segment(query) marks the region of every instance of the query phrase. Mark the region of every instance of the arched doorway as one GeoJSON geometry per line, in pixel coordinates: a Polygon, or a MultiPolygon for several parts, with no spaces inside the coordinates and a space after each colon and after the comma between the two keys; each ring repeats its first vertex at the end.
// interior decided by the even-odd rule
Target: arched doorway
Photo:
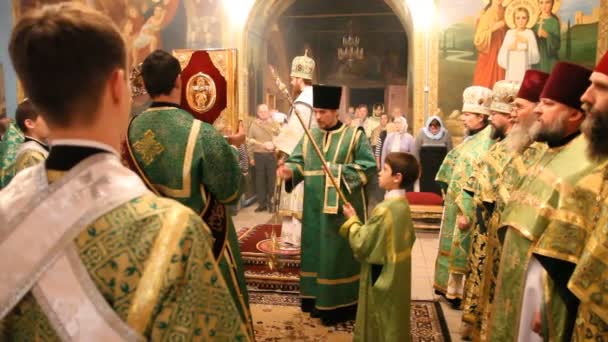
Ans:
{"type": "MultiPolygon", "coordinates": [[[[278,96],[274,98],[267,96],[273,87],[267,68],[267,64],[272,64],[277,68],[282,79],[287,83],[291,60],[294,56],[303,54],[305,46],[311,48],[313,54],[320,54],[318,50],[331,49],[327,53],[336,55],[335,46],[318,44],[325,37],[331,37],[332,42],[339,41],[335,35],[343,35],[350,25],[354,26],[354,33],[370,34],[369,25],[380,20],[389,18],[397,24],[385,28],[394,31],[400,30],[404,39],[393,38],[384,45],[400,45],[403,52],[402,59],[392,57],[392,68],[387,62],[380,59],[385,51],[371,51],[362,44],[367,55],[374,59],[358,66],[367,72],[366,77],[361,78],[345,77],[344,70],[340,73],[341,64],[334,60],[328,64],[326,60],[317,61],[318,67],[317,81],[345,85],[353,89],[360,94],[367,89],[375,90],[377,95],[379,89],[387,90],[391,81],[403,87],[392,87],[393,91],[384,91],[384,102],[391,103],[390,96],[404,100],[404,105],[400,105],[401,109],[408,114],[410,123],[414,121],[412,116],[414,79],[413,60],[413,24],[410,12],[402,0],[384,0],[368,1],[339,1],[325,2],[319,1],[318,8],[309,1],[295,0],[258,0],[253,4],[243,30],[240,63],[247,72],[246,80],[242,79],[240,93],[244,95],[241,99],[242,111],[252,113],[255,103],[275,100],[277,108],[285,110],[287,104],[278,96]],[[317,38],[306,42],[300,38],[299,43],[291,44],[293,39],[285,30],[286,25],[303,26],[296,21],[307,21],[307,35],[316,34],[317,38]],[[312,30],[309,26],[322,22],[328,34],[319,33],[323,30],[312,30]],[[386,72],[391,72],[391,68],[399,74],[390,81],[386,81],[386,72]],[[368,73],[370,65],[376,69],[368,73]],[[336,13],[334,9],[341,9],[341,13],[336,13]],[[305,9],[314,10],[307,14],[305,9]],[[343,28],[337,28],[341,22],[343,28]]],[[[353,99],[350,104],[360,103],[353,99]]]]}

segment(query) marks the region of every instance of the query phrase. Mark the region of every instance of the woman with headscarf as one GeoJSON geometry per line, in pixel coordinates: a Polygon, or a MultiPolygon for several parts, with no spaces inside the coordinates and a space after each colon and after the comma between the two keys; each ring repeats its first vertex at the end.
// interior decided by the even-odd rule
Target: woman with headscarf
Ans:
{"type": "Polygon", "coordinates": [[[442,162],[446,155],[452,148],[452,140],[448,131],[445,127],[441,119],[437,116],[433,116],[428,118],[424,128],[422,128],[415,141],[415,145],[414,154],[421,164],[422,171],[420,181],[420,192],[433,192],[440,195],[441,191],[435,180],[435,176],[442,162]]]}
{"type": "Polygon", "coordinates": [[[383,145],[380,161],[379,170],[383,168],[385,157],[392,152],[404,152],[414,154],[415,142],[413,136],[407,132],[408,126],[407,120],[403,117],[398,117],[393,120],[394,132],[388,133],[383,145]]]}

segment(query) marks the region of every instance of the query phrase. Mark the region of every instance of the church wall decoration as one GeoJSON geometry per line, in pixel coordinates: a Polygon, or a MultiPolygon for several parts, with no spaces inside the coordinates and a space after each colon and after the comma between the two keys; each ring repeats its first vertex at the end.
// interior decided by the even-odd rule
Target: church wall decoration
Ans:
{"type": "Polygon", "coordinates": [[[557,61],[569,61],[592,68],[596,62],[598,46],[598,24],[608,19],[601,18],[600,0],[439,0],[439,76],[438,87],[439,109],[448,119],[447,124],[456,136],[462,135],[461,124],[455,120],[462,105],[462,92],[469,85],[481,85],[491,88],[496,81],[504,79],[521,80],[526,69],[536,69],[548,72],[557,61]]]}

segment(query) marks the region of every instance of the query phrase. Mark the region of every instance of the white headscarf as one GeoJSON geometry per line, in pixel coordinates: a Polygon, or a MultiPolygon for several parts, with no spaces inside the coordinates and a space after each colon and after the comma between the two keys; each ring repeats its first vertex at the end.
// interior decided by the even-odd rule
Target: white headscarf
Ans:
{"type": "Polygon", "coordinates": [[[446,132],[445,126],[444,126],[443,122],[440,117],[436,116],[432,116],[427,119],[424,129],[423,127],[423,130],[424,134],[429,138],[433,140],[438,140],[443,138],[446,132]],[[438,133],[434,134],[430,131],[429,127],[431,123],[434,119],[438,121],[440,125],[440,129],[438,133]]]}
{"type": "Polygon", "coordinates": [[[402,135],[406,133],[407,133],[408,125],[407,119],[404,117],[399,117],[397,118],[396,118],[392,121],[396,124],[401,124],[401,130],[395,133],[402,135]]]}

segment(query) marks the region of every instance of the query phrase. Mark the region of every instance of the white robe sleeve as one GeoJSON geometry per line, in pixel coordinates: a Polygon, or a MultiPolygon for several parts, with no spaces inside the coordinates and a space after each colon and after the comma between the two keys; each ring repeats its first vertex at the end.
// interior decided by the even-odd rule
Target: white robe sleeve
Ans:
{"type": "Polygon", "coordinates": [[[513,44],[515,37],[515,30],[511,29],[509,30],[508,30],[506,35],[501,46],[497,59],[498,63],[500,67],[506,70],[508,67],[508,63],[509,47],[513,44]]]}
{"type": "Polygon", "coordinates": [[[539,63],[540,59],[540,55],[536,38],[532,30],[528,29],[525,32],[528,42],[528,61],[530,66],[539,63]]]}

